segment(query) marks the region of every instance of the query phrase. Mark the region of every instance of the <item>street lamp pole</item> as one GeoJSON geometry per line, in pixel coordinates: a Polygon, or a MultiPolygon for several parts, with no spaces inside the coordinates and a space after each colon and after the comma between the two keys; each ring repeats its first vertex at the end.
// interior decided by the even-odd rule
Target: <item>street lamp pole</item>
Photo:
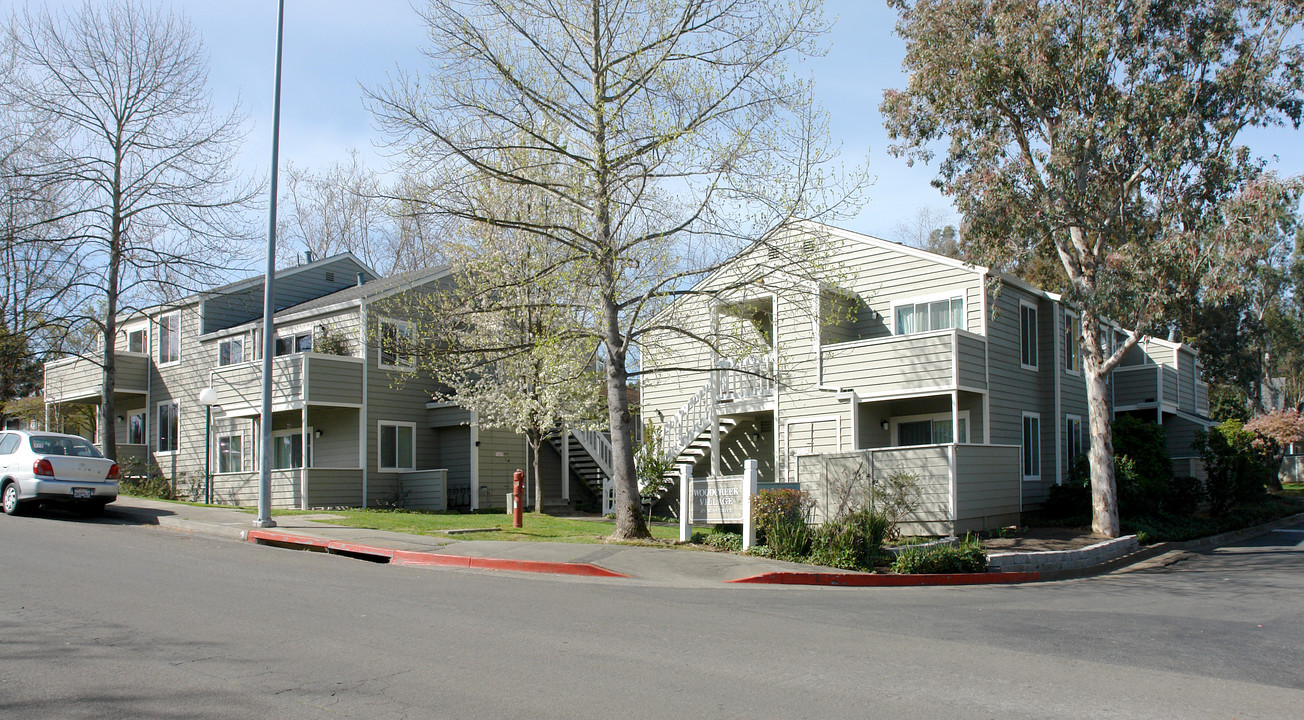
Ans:
{"type": "Polygon", "coordinates": [[[206,409],[205,442],[205,504],[213,504],[211,461],[211,438],[212,406],[217,403],[217,395],[213,387],[206,387],[199,393],[199,401],[206,409]]]}
{"type": "Polygon", "coordinates": [[[284,11],[284,0],[279,0],[278,8],[271,161],[269,219],[264,295],[263,329],[262,388],[260,430],[260,478],[258,500],[258,516],[254,523],[257,528],[268,528],[277,526],[270,514],[271,476],[272,411],[271,407],[273,359],[275,354],[274,309],[275,250],[278,184],[278,165],[282,51],[284,11]]]}

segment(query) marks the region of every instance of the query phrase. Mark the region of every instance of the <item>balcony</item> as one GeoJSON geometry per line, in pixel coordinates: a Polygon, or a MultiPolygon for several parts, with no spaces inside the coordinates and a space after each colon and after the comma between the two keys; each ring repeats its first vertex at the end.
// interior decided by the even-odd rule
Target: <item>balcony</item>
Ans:
{"type": "Polygon", "coordinates": [[[1198,381],[1193,389],[1187,383],[1180,383],[1177,369],[1167,365],[1121,366],[1114,371],[1114,407],[1118,410],[1161,407],[1170,412],[1179,409],[1186,412],[1208,413],[1207,384],[1198,381]]]}
{"type": "MultiPolygon", "coordinates": [[[[363,359],[311,353],[299,353],[274,358],[272,378],[272,411],[300,409],[306,405],[323,404],[338,406],[361,406],[363,359]]],[[[218,368],[211,372],[210,385],[217,393],[217,403],[229,417],[257,415],[261,410],[262,386],[262,361],[254,361],[218,368]]]]}
{"type": "Polygon", "coordinates": [[[962,389],[983,391],[987,389],[986,339],[981,336],[960,330],[947,330],[938,332],[894,336],[826,345],[821,348],[821,385],[853,389],[862,399],[962,389]]]}
{"type": "MultiPolygon", "coordinates": [[[[103,383],[103,370],[101,364],[93,360],[81,358],[66,358],[45,364],[45,398],[47,403],[99,402],[103,383]]],[[[115,395],[147,395],[150,358],[146,354],[121,352],[115,354],[116,375],[115,395]]]]}

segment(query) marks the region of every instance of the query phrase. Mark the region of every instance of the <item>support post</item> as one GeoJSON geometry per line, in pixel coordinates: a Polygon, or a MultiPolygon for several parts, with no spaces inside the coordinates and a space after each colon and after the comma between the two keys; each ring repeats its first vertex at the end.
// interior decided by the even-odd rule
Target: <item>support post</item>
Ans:
{"type": "Polygon", "coordinates": [[[691,540],[693,530],[692,517],[692,464],[682,464],[678,466],[680,481],[680,542],[687,542],[691,540]]]}
{"type": "Polygon", "coordinates": [[[750,549],[755,543],[755,530],[752,509],[752,498],[757,494],[758,478],[758,461],[754,459],[748,459],[744,463],[743,524],[743,550],[750,549]]]}

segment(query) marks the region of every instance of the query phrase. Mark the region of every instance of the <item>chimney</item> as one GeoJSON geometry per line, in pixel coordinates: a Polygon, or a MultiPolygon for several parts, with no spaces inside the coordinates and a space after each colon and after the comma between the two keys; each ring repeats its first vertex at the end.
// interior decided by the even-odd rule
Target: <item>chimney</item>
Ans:
{"type": "Polygon", "coordinates": [[[365,283],[364,276],[363,272],[358,272],[356,278],[357,276],[357,286],[361,286],[365,283]]]}
{"type": "Polygon", "coordinates": [[[310,250],[305,250],[303,254],[305,260],[305,264],[310,264],[314,261],[313,252],[310,250]]]}

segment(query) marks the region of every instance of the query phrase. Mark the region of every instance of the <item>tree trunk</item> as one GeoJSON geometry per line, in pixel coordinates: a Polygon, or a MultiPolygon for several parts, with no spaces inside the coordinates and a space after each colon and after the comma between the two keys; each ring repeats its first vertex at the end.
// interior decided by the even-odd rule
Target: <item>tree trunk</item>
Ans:
{"type": "MultiPolygon", "coordinates": [[[[1092,528],[1094,534],[1108,538],[1117,538],[1121,531],[1118,514],[1113,459],[1111,415],[1108,399],[1108,371],[1106,367],[1098,318],[1093,313],[1084,311],[1082,315],[1084,375],[1087,392],[1090,443],[1089,454],[1091,476],[1092,528]]],[[[1056,418],[1056,433],[1061,419],[1056,418]]]]}
{"type": "Polygon", "coordinates": [[[531,454],[531,470],[534,481],[534,512],[543,513],[543,501],[542,484],[539,469],[539,453],[541,445],[542,432],[536,429],[527,432],[527,440],[531,454]]]}
{"type": "Polygon", "coordinates": [[[118,311],[120,275],[122,256],[122,222],[119,211],[121,200],[117,173],[121,171],[121,161],[115,164],[115,192],[106,283],[106,301],[103,343],[103,375],[100,420],[101,450],[106,458],[116,461],[116,406],[114,397],[116,388],[116,315],[118,311]]]}

